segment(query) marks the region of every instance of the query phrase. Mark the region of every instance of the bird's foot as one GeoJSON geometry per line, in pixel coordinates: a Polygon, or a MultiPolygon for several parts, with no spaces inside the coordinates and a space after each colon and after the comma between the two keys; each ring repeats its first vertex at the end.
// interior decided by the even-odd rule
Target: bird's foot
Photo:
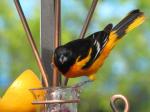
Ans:
{"type": "Polygon", "coordinates": [[[82,82],[81,82],[74,85],[73,88],[80,88],[86,84],[90,82],[92,82],[92,80],[87,80],[82,82]]]}

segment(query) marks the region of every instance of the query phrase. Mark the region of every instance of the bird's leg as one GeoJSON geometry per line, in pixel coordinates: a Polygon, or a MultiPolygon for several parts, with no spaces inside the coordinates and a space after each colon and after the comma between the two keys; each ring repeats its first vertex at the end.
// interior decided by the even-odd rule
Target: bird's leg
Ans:
{"type": "Polygon", "coordinates": [[[79,88],[90,82],[92,82],[96,79],[95,74],[92,74],[88,76],[89,80],[84,81],[76,84],[72,87],[74,88],[79,88]]]}
{"type": "Polygon", "coordinates": [[[81,82],[74,85],[73,88],[80,88],[86,84],[93,81],[94,80],[88,80],[81,82]]]}

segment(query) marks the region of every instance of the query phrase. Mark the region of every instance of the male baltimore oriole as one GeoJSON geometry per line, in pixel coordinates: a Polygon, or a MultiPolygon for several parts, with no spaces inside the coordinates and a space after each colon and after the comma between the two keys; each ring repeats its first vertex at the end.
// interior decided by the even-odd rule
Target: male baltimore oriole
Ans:
{"type": "Polygon", "coordinates": [[[90,80],[94,80],[95,78],[95,74],[102,65],[105,59],[108,55],[112,49],[116,44],[117,41],[121,39],[124,35],[138,26],[144,22],[145,18],[144,13],[142,12],[138,9],[132,11],[122,20],[121,20],[114,28],[112,24],[108,24],[104,29],[104,30],[94,33],[87,37],[88,38],[74,40],[64,45],[60,46],[55,49],[53,61],[54,61],[54,64],[57,68],[64,76],[68,78],[72,78],[82,76],[88,76],[90,80]]]}

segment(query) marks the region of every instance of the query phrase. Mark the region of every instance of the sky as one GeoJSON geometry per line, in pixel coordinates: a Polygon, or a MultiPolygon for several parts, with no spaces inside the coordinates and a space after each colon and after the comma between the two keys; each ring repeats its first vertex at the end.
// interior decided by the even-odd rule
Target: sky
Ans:
{"type": "MultiPolygon", "coordinates": [[[[125,4],[119,5],[119,2],[117,0],[113,0],[113,2],[111,2],[107,0],[104,2],[100,2],[100,5],[97,6],[96,10],[100,11],[99,12],[99,17],[100,15],[102,19],[112,18],[111,17],[118,15],[116,16],[120,17],[124,16],[125,13],[130,11],[135,8],[136,8],[136,1],[134,0],[130,1],[130,3],[128,2],[123,3],[125,4]],[[117,9],[116,7],[117,4],[117,9]],[[114,14],[115,12],[115,15],[114,14]]],[[[78,0],[77,1],[75,0],[71,0],[68,2],[64,2],[64,0],[62,0],[62,8],[65,9],[65,15],[68,11],[68,13],[71,11],[75,11],[80,15],[78,16],[83,16],[81,15],[85,12],[84,10],[86,9],[82,8],[82,7],[78,0]],[[66,8],[63,8],[64,7],[66,8]]],[[[33,9],[34,9],[38,6],[40,6],[40,0],[26,0],[26,3],[24,0],[20,0],[20,2],[23,8],[24,12],[28,17],[32,16],[33,12],[34,14],[33,9]]]]}

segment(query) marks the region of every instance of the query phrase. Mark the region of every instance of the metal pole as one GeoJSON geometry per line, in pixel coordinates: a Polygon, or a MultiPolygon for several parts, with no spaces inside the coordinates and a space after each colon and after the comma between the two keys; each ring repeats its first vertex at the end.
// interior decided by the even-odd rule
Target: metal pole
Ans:
{"type": "Polygon", "coordinates": [[[53,67],[51,66],[52,64],[52,57],[54,49],[54,0],[41,0],[41,40],[40,38],[41,42],[41,55],[43,64],[47,74],[48,74],[48,79],[50,83],[50,85],[52,85],[53,75],[53,67]]]}
{"type": "MultiPolygon", "coordinates": [[[[55,5],[54,9],[55,7],[55,13],[54,18],[55,22],[54,27],[55,28],[54,33],[54,48],[57,48],[59,46],[60,42],[61,28],[61,0],[54,0],[55,2],[54,6],[55,5]]],[[[61,78],[58,78],[62,76],[58,75],[58,72],[56,68],[54,66],[53,71],[53,84],[54,88],[56,85],[57,87],[60,82],[61,84],[61,80],[58,80],[61,78]]]]}
{"type": "Polygon", "coordinates": [[[80,38],[84,38],[85,35],[90,22],[92,17],[97,4],[98,0],[93,0],[92,4],[89,11],[84,24],[82,30],[80,34],[80,38]]]}

